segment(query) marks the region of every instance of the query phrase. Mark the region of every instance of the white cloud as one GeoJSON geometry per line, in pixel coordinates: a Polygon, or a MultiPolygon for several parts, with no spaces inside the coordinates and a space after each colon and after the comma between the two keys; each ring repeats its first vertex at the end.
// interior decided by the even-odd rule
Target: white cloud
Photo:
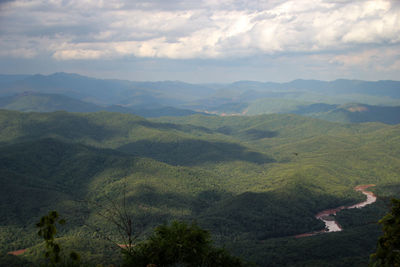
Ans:
{"type": "Polygon", "coordinates": [[[53,56],[55,59],[60,60],[65,60],[84,59],[99,59],[105,53],[102,51],[94,50],[76,49],[74,50],[60,50],[55,52],[53,56]]]}
{"type": "Polygon", "coordinates": [[[339,69],[340,68],[344,70],[349,70],[353,69],[362,70],[366,72],[370,72],[383,73],[387,72],[400,71],[400,47],[387,47],[385,48],[375,48],[363,49],[359,51],[353,51],[345,52],[339,55],[324,55],[321,59],[333,64],[339,65],[339,69]]]}
{"type": "Polygon", "coordinates": [[[19,58],[29,59],[34,58],[37,54],[37,52],[35,50],[26,48],[11,48],[7,50],[0,50],[0,57],[4,57],[19,58]]]}
{"type": "MultiPolygon", "coordinates": [[[[115,58],[128,56],[178,59],[203,58],[224,58],[253,56],[258,54],[319,53],[352,49],[366,45],[397,45],[400,41],[400,7],[393,1],[376,0],[370,1],[313,1],[309,0],[261,1],[206,0],[202,1],[171,1],[168,7],[163,1],[113,1],[75,0],[68,1],[54,0],[37,0],[27,1],[17,0],[6,4],[0,14],[0,39],[5,38],[16,40],[22,45],[18,49],[32,51],[31,56],[47,50],[56,60],[115,58]],[[46,37],[46,42],[34,43],[27,41],[33,36],[46,37]]],[[[0,46],[0,55],[4,55],[7,47],[0,46]]]]}

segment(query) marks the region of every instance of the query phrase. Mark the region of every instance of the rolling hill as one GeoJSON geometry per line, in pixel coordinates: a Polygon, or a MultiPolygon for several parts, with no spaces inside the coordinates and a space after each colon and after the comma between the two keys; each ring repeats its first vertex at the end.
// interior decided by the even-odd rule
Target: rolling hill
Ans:
{"type": "Polygon", "coordinates": [[[368,105],[362,104],[348,104],[346,105],[341,105],[336,108],[329,111],[317,114],[311,114],[311,116],[326,120],[333,121],[351,123],[376,122],[380,122],[388,124],[400,124],[400,107],[398,106],[393,107],[375,106],[368,105]]]}
{"type": "Polygon", "coordinates": [[[294,266],[312,262],[322,264],[332,262],[364,265],[375,246],[379,230],[368,222],[350,223],[355,213],[370,214],[369,218],[378,219],[387,208],[379,202],[368,210],[348,212],[341,217],[348,227],[346,231],[303,239],[293,239],[293,235],[324,228],[322,222],[314,218],[314,214],[323,209],[350,204],[363,199],[362,195],[352,190],[355,185],[374,183],[383,201],[394,193],[393,188],[399,187],[400,129],[398,125],[387,125],[379,123],[353,124],[342,124],[294,115],[279,114],[244,117],[191,116],[148,119],[128,114],[104,112],[88,113],[53,112],[49,113],[27,113],[2,110],[0,114],[0,129],[1,217],[2,253],[23,248],[30,248],[22,258],[32,262],[40,249],[33,225],[47,210],[55,209],[65,216],[69,223],[61,232],[64,242],[69,245],[88,244],[80,248],[91,262],[117,262],[116,254],[105,252],[109,246],[102,236],[113,236],[114,228],[105,220],[97,215],[113,200],[118,203],[126,196],[127,204],[142,237],[156,225],[174,219],[190,221],[195,220],[203,227],[211,231],[216,241],[237,255],[263,266],[294,266]],[[324,251],[337,241],[344,245],[324,260],[324,251]],[[310,257],[305,258],[301,248],[316,248],[310,257]],[[101,236],[94,229],[99,229],[101,236]]]}
{"type": "Polygon", "coordinates": [[[25,92],[16,95],[0,98],[0,109],[14,110],[28,112],[50,112],[57,111],[80,112],[91,112],[106,111],[123,113],[134,114],[145,117],[177,116],[186,116],[196,114],[203,114],[201,113],[190,110],[171,107],[161,107],[157,106],[153,107],[149,106],[144,106],[128,107],[120,105],[102,106],[80,100],[70,97],[58,94],[47,94],[31,92],[25,92]]]}
{"type": "MultiPolygon", "coordinates": [[[[377,120],[382,117],[379,107],[396,106],[400,106],[400,81],[379,81],[375,82],[343,79],[328,82],[315,80],[299,80],[283,83],[241,81],[229,84],[192,84],[175,81],[147,82],[138,82],[122,80],[96,79],[75,74],[61,73],[56,73],[49,75],[0,75],[0,97],[8,97],[1,102],[11,101],[15,103],[2,104],[3,108],[25,111],[54,111],[58,106],[64,110],[71,111],[98,111],[98,107],[88,106],[93,104],[99,106],[104,110],[135,114],[148,117],[192,115],[196,112],[219,114],[254,115],[274,113],[288,113],[305,114],[317,109],[321,112],[326,112],[336,107],[350,103],[356,103],[377,106],[369,109],[371,115],[367,118],[377,120]],[[27,95],[24,100],[20,97],[26,92],[32,95],[30,100],[27,95]],[[59,99],[63,97],[67,97],[80,101],[75,103],[70,99],[59,99]],[[63,102],[66,106],[50,103],[50,98],[53,103],[63,102]]],[[[319,117],[344,121],[346,116],[342,114],[329,114],[319,117]]],[[[343,113],[342,110],[334,113],[343,113]]]]}

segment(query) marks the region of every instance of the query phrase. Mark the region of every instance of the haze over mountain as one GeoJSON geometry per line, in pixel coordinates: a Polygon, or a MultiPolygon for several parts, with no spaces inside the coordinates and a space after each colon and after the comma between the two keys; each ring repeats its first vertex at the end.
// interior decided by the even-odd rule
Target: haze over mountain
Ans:
{"type": "Polygon", "coordinates": [[[59,240],[65,248],[77,249],[85,255],[84,263],[120,263],[120,255],[103,236],[115,237],[115,230],[99,213],[107,211],[108,200],[126,202],[140,237],[144,240],[153,227],[163,222],[174,220],[195,221],[211,232],[215,240],[235,255],[261,266],[365,266],[381,232],[374,223],[386,212],[388,199],[399,194],[400,122],[400,82],[340,80],[330,82],[298,80],[288,83],[267,83],[244,81],[228,84],[189,84],[181,82],[138,82],[89,78],[75,74],[57,73],[50,75],[0,75],[0,164],[1,236],[0,263],[31,266],[39,263],[43,246],[37,239],[34,225],[47,210],[57,210],[67,218],[69,223],[59,240]],[[361,184],[375,184],[374,192],[379,196],[377,202],[358,211],[342,211],[334,217],[345,231],[297,239],[293,236],[324,230],[324,224],[314,216],[322,210],[357,203],[364,198],[352,188],[361,184]],[[4,254],[22,248],[28,250],[18,257],[4,254]]]}
{"type": "Polygon", "coordinates": [[[47,94],[31,92],[26,92],[17,95],[5,97],[0,97],[0,108],[3,109],[16,110],[30,112],[49,112],[62,110],[72,112],[90,112],[105,111],[136,114],[141,116],[148,117],[171,116],[184,116],[196,114],[200,114],[201,113],[190,110],[171,107],[145,107],[141,106],[137,107],[127,107],[120,105],[102,106],[80,100],[59,94],[47,94]]]}
{"type": "Polygon", "coordinates": [[[351,80],[339,80],[328,82],[313,80],[296,80],[289,83],[279,83],[242,81],[229,84],[190,84],[176,81],[152,82],[135,82],[129,81],[96,79],[74,74],[56,73],[48,76],[40,75],[0,75],[0,108],[24,111],[49,111],[64,110],[74,112],[91,112],[103,110],[135,114],[148,117],[191,115],[197,113],[205,113],[235,115],[233,114],[249,115],[279,113],[293,113],[341,122],[358,122],[379,121],[391,124],[399,122],[399,110],[396,106],[400,106],[400,82],[394,81],[380,81],[374,82],[351,80]],[[344,108],[355,103],[359,105],[364,105],[364,108],[344,108]]]}
{"type": "Polygon", "coordinates": [[[138,82],[96,79],[74,74],[57,73],[50,75],[0,75],[0,108],[16,111],[0,110],[0,161],[2,208],[1,232],[4,237],[1,253],[28,247],[22,257],[0,257],[7,264],[24,261],[29,265],[40,262],[41,246],[36,239],[33,225],[46,210],[55,209],[69,218],[70,224],[63,232],[62,245],[85,252],[86,262],[116,263],[119,259],[118,253],[103,239],[93,234],[91,228],[101,229],[103,235],[115,231],[107,222],[96,215],[108,204],[107,199],[123,202],[121,190],[128,190],[129,210],[143,229],[142,239],[158,223],[175,219],[196,221],[211,232],[218,242],[236,255],[262,266],[342,265],[346,261],[352,266],[365,265],[380,233],[370,221],[377,221],[385,212],[385,200],[399,193],[398,175],[400,106],[400,82],[339,80],[330,82],[297,80],[289,83],[266,83],[245,81],[228,84],[189,84],[181,82],[138,82]],[[357,212],[340,212],[336,218],[345,229],[344,233],[324,235],[308,239],[293,239],[295,235],[322,230],[324,226],[314,215],[321,210],[354,203],[363,199],[352,188],[361,184],[376,184],[378,203],[357,212]],[[341,246],[327,254],[326,250],[338,242],[341,246]],[[356,242],[348,242],[366,233],[366,237],[356,242]],[[313,254],[304,259],[305,250],[312,250],[313,254]],[[95,208],[90,203],[100,205],[95,208]]]}
{"type": "Polygon", "coordinates": [[[167,1],[129,0],[95,1],[57,0],[0,0],[0,267],[78,266],[169,267],[175,266],[210,267],[264,266],[281,267],[359,267],[380,265],[379,259],[369,256],[378,250],[377,258],[396,254],[400,248],[396,247],[388,254],[382,252],[382,227],[377,222],[389,212],[392,198],[400,199],[400,1],[394,0],[234,0],[171,0],[167,1]],[[367,194],[370,201],[362,206],[367,194]]]}

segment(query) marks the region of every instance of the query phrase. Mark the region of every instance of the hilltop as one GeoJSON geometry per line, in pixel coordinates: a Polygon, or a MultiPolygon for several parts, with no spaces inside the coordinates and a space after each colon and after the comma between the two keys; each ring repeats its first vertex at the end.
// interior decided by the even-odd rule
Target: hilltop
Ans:
{"type": "Polygon", "coordinates": [[[98,79],[82,76],[77,74],[59,73],[48,75],[0,75],[0,108],[14,110],[25,111],[48,112],[62,110],[73,112],[95,112],[101,110],[134,114],[145,117],[182,116],[197,114],[238,115],[254,115],[278,113],[285,114],[297,114],[314,117],[326,120],[342,122],[380,122],[392,124],[399,124],[400,90],[400,81],[371,81],[349,80],[342,79],[333,81],[303,80],[295,80],[291,82],[282,83],[243,81],[227,84],[193,84],[176,81],[142,82],[122,80],[98,79]],[[349,105],[363,106],[363,112],[347,109],[349,105]]]}
{"type": "MultiPolygon", "coordinates": [[[[94,227],[109,235],[113,230],[108,223],[96,215],[110,198],[120,203],[125,189],[129,205],[136,222],[143,227],[142,235],[160,223],[174,219],[195,220],[204,228],[210,230],[217,241],[239,256],[262,265],[290,265],[302,258],[300,250],[283,260],[284,251],[304,246],[310,248],[324,246],[319,242],[341,242],[344,246],[336,251],[335,259],[339,261],[346,256],[349,262],[364,264],[375,244],[379,231],[366,223],[350,224],[347,232],[295,241],[291,236],[323,228],[323,223],[313,217],[318,211],[332,207],[352,204],[362,199],[363,195],[354,191],[353,187],[360,184],[377,184],[376,192],[383,196],[392,195],[394,188],[399,188],[399,127],[377,123],[357,124],[342,124],[294,115],[279,114],[248,117],[222,117],[198,115],[155,119],[146,119],[135,115],[105,112],[85,113],[52,112],[48,113],[27,113],[0,110],[0,170],[3,178],[1,187],[3,252],[34,246],[38,242],[33,225],[47,210],[54,209],[65,215],[70,223],[62,233],[66,242],[71,246],[81,243],[91,259],[101,261],[112,260],[113,256],[92,247],[93,243],[105,244],[99,236],[90,238],[94,227]],[[347,240],[361,233],[369,233],[363,250],[347,240]],[[279,243],[278,251],[270,249],[279,243]],[[97,208],[89,203],[98,203],[97,208]]],[[[362,214],[372,212],[370,216],[377,219],[384,211],[379,201],[368,210],[359,210],[362,214]]],[[[27,260],[34,257],[36,249],[30,249],[26,255],[27,260]]],[[[322,254],[314,253],[313,260],[323,261],[322,254]]],[[[350,212],[344,220],[348,221],[354,214],[350,212]]]]}

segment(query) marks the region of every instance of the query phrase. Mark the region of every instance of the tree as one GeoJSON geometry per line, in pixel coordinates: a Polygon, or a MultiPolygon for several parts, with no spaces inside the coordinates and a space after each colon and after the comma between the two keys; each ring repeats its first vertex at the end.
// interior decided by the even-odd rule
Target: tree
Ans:
{"type": "MultiPolygon", "coordinates": [[[[58,213],[55,211],[51,211],[47,215],[42,217],[36,225],[39,228],[38,235],[44,239],[46,247],[46,251],[44,257],[50,262],[49,266],[57,266],[57,265],[61,266],[66,265],[62,258],[62,254],[60,244],[56,243],[54,239],[57,232],[56,223],[61,225],[65,224],[65,220],[60,218],[58,213]]],[[[71,262],[67,265],[78,265],[80,257],[76,252],[71,252],[69,256],[71,262]]]]}
{"type": "Polygon", "coordinates": [[[153,234],[146,240],[140,243],[136,244],[131,252],[125,252],[125,261],[124,266],[142,267],[151,266],[188,266],[192,267],[201,266],[209,267],[218,266],[222,267],[227,266],[243,266],[241,260],[230,255],[226,250],[214,247],[209,233],[201,228],[196,224],[187,225],[187,223],[175,221],[168,225],[163,225],[156,227],[153,234]]]}
{"type": "Polygon", "coordinates": [[[370,266],[381,266],[400,267],[400,199],[392,199],[391,202],[392,203],[391,212],[385,215],[378,223],[382,225],[384,234],[378,240],[377,249],[376,253],[371,255],[371,262],[370,266]]]}
{"type": "MultiPolygon", "coordinates": [[[[106,196],[105,195],[106,201],[105,205],[101,205],[94,201],[87,201],[88,204],[96,206],[98,210],[96,214],[106,220],[110,225],[114,226],[117,231],[117,235],[109,236],[105,234],[101,234],[99,229],[95,227],[97,233],[101,235],[105,239],[118,247],[123,247],[126,252],[131,253],[133,248],[134,242],[138,237],[143,226],[140,224],[134,221],[132,214],[128,210],[127,206],[126,187],[126,183],[124,183],[124,187],[122,192],[119,192],[119,195],[122,195],[122,203],[119,203],[111,198],[106,196]],[[118,240],[114,239],[118,238],[118,240]]],[[[94,227],[88,226],[92,228],[94,227]]]]}

